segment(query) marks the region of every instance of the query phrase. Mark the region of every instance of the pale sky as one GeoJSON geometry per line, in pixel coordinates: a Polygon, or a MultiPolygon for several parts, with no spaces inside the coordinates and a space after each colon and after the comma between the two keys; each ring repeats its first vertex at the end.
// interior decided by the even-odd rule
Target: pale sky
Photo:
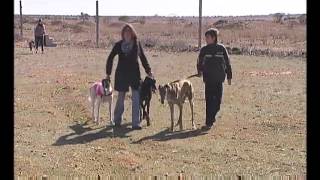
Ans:
{"type": "MultiPolygon", "coordinates": [[[[156,14],[162,16],[174,15],[177,16],[198,16],[199,11],[198,6],[199,0],[99,0],[99,15],[106,16],[118,15],[147,16],[152,16],[156,14]]],[[[203,16],[226,16],[233,15],[231,16],[250,15],[266,15],[279,12],[293,14],[306,14],[306,0],[202,0],[203,16]]],[[[23,14],[34,14],[38,15],[42,14],[59,15],[80,15],[81,11],[90,15],[95,15],[96,0],[22,0],[23,14]]],[[[19,14],[19,0],[14,0],[14,14],[19,14]]]]}

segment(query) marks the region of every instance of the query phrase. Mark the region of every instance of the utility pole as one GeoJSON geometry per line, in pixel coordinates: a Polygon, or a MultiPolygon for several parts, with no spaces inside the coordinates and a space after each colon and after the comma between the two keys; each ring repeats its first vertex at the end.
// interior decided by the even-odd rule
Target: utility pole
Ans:
{"type": "Polygon", "coordinates": [[[22,4],[21,0],[19,1],[20,7],[20,31],[21,39],[23,36],[23,24],[22,11],[22,4]]]}
{"type": "Polygon", "coordinates": [[[98,6],[98,0],[96,0],[96,47],[99,48],[99,21],[98,6]]]}
{"type": "Polygon", "coordinates": [[[202,0],[199,0],[199,28],[198,32],[199,30],[198,34],[199,32],[198,47],[200,50],[201,46],[201,41],[202,27],[202,0]]]}

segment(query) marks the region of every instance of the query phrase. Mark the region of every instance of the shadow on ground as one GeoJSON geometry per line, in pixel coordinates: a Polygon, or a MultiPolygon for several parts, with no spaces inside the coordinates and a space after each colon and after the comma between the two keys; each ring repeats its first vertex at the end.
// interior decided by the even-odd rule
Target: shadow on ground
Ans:
{"type": "Polygon", "coordinates": [[[127,135],[132,129],[128,127],[130,123],[121,125],[121,128],[115,128],[110,126],[97,128],[93,129],[92,127],[86,127],[88,123],[83,123],[85,124],[78,124],[70,126],[68,127],[74,131],[74,132],[71,133],[60,137],[54,144],[51,145],[56,146],[58,146],[74,144],[83,144],[91,142],[98,139],[107,138],[117,137],[124,138],[131,137],[127,135]],[[98,129],[102,129],[97,132],[91,133],[89,132],[98,129]]]}
{"type": "Polygon", "coordinates": [[[135,144],[138,143],[140,143],[147,140],[162,141],[166,141],[174,139],[182,139],[194,137],[203,135],[207,134],[207,132],[200,129],[193,130],[189,131],[178,131],[172,132],[167,128],[160,132],[151,136],[149,136],[142,138],[137,141],[131,142],[135,144]]]}

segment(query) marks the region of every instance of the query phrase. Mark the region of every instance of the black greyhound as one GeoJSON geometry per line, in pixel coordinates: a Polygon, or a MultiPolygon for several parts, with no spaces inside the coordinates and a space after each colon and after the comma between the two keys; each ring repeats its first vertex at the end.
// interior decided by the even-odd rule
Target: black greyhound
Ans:
{"type": "Polygon", "coordinates": [[[148,76],[147,76],[141,84],[140,89],[140,121],[141,123],[142,119],[146,119],[147,121],[147,126],[150,126],[150,118],[149,114],[150,102],[152,97],[152,93],[155,93],[156,89],[157,91],[156,84],[156,80],[148,76]]]}

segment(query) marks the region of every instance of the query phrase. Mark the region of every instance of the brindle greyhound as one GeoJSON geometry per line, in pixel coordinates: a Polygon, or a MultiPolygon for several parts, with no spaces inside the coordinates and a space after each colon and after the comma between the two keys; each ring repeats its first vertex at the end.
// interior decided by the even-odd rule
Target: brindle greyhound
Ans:
{"type": "MultiPolygon", "coordinates": [[[[173,131],[174,121],[174,104],[178,105],[180,111],[179,118],[178,123],[177,121],[176,127],[179,123],[180,129],[181,130],[183,130],[182,119],[182,115],[183,105],[185,101],[186,98],[188,98],[191,110],[191,114],[192,114],[191,118],[192,126],[193,129],[197,129],[196,128],[194,121],[193,111],[194,101],[193,103],[194,97],[194,92],[192,84],[189,80],[183,79],[185,80],[179,80],[168,83],[164,85],[159,85],[159,91],[161,98],[161,103],[164,104],[164,100],[166,99],[169,105],[171,114],[171,131],[173,131]]],[[[195,77],[193,76],[195,75],[191,76],[189,77],[195,77]]]]}

